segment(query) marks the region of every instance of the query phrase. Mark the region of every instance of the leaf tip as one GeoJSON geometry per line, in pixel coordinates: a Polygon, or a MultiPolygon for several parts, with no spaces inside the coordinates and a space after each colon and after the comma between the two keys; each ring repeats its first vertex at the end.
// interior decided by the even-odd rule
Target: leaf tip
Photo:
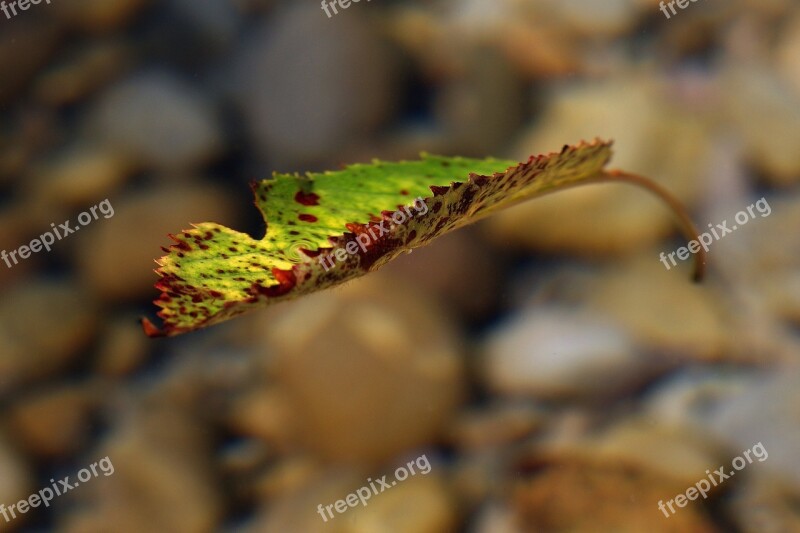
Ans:
{"type": "Polygon", "coordinates": [[[146,335],[151,338],[159,338],[167,336],[166,331],[159,328],[151,321],[147,317],[142,317],[140,320],[143,330],[146,335]]]}

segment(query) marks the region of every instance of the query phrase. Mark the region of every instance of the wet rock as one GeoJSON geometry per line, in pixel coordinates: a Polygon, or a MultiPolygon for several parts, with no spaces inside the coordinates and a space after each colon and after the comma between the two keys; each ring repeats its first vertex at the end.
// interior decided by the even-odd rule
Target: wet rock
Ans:
{"type": "Polygon", "coordinates": [[[487,341],[485,363],[487,381],[491,389],[505,395],[530,395],[543,398],[560,398],[615,395],[640,382],[646,367],[646,359],[636,353],[630,337],[623,329],[609,321],[557,308],[538,308],[493,331],[487,341]]]}
{"type": "Polygon", "coordinates": [[[79,236],[77,260],[82,277],[91,289],[105,298],[118,299],[140,297],[150,290],[158,278],[153,272],[156,267],[154,260],[165,254],[158,247],[174,244],[167,238],[167,233],[179,233],[182,229],[189,228],[192,222],[212,221],[234,227],[234,210],[226,192],[214,187],[202,184],[196,184],[190,187],[174,185],[159,186],[133,193],[119,199],[112,197],[110,201],[114,208],[114,216],[108,219],[100,218],[85,229],[86,233],[79,236]]]}
{"type": "Polygon", "coordinates": [[[139,74],[112,87],[99,99],[91,120],[98,139],[102,140],[145,165],[163,169],[180,169],[195,168],[209,161],[219,154],[224,144],[216,112],[210,99],[195,86],[187,84],[172,74],[165,72],[151,72],[139,74]]]}
{"type": "Polygon", "coordinates": [[[97,323],[94,302],[77,286],[69,282],[53,281],[38,281],[19,285],[5,292],[0,303],[0,346],[4,346],[0,353],[0,393],[23,384],[50,376],[66,367],[77,357],[93,336],[97,323]]]}
{"type": "Polygon", "coordinates": [[[461,347],[456,333],[447,320],[424,295],[413,288],[363,279],[338,290],[307,296],[271,316],[265,336],[270,347],[275,350],[278,382],[285,390],[305,445],[324,458],[368,463],[387,459],[406,450],[424,445],[436,439],[460,399],[462,388],[461,347]]]}
{"type": "Polygon", "coordinates": [[[338,151],[356,139],[368,137],[390,112],[393,74],[391,58],[370,27],[368,20],[357,11],[371,7],[362,3],[351,7],[346,14],[340,13],[335,20],[328,20],[318,6],[288,5],[275,11],[269,22],[246,44],[236,68],[237,99],[258,153],[274,162],[278,169],[294,171],[298,168],[280,168],[289,163],[293,165],[319,162],[335,156],[338,151]],[[303,57],[302,64],[298,64],[296,57],[303,57]],[[293,55],[287,55],[285,50],[294,50],[293,55]],[[315,39],[307,38],[312,33],[315,39]]]}

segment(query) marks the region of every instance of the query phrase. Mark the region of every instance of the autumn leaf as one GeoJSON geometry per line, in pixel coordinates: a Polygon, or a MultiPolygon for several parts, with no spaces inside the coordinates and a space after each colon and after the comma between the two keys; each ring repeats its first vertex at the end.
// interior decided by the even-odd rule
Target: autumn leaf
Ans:
{"type": "MultiPolygon", "coordinates": [[[[202,223],[171,237],[175,242],[157,262],[161,295],[155,302],[164,326],[160,329],[147,319],[142,320],[145,331],[149,336],[172,336],[218,323],[248,311],[328,288],[377,269],[402,253],[424,245],[440,235],[473,222],[517,202],[579,184],[622,180],[646,187],[666,200],[681,218],[685,234],[697,233],[680,204],[660,187],[641,177],[603,169],[611,156],[611,142],[597,141],[564,147],[561,152],[532,157],[526,162],[423,155],[419,161],[383,162],[350,165],[343,170],[302,176],[278,174],[251,186],[267,228],[261,240],[212,222],[202,223]]],[[[696,276],[701,276],[704,256],[698,256],[696,276]]]]}

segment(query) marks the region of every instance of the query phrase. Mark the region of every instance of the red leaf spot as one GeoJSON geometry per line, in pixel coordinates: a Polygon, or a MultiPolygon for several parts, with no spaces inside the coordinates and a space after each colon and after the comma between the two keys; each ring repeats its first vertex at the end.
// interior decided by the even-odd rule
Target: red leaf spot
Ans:
{"type": "Polygon", "coordinates": [[[299,216],[298,214],[298,219],[305,222],[317,222],[318,218],[316,216],[309,214],[300,214],[299,216]]]}
{"type": "Polygon", "coordinates": [[[314,193],[305,193],[302,191],[298,191],[295,195],[294,200],[303,205],[310,206],[314,206],[319,205],[319,196],[314,193]]]}

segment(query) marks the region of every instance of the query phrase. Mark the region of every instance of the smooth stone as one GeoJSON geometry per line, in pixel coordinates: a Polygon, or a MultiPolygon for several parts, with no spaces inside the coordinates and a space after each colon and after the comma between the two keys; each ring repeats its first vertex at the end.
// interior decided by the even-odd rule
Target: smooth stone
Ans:
{"type": "Polygon", "coordinates": [[[193,85],[166,71],[154,71],[134,75],[110,87],[98,100],[90,114],[91,129],[97,140],[107,142],[118,151],[149,167],[172,170],[196,169],[214,159],[223,150],[224,142],[217,111],[212,101],[197,85],[193,85]]]}
{"type": "Polygon", "coordinates": [[[459,335],[446,315],[424,293],[413,286],[364,278],[336,290],[306,296],[265,317],[264,339],[271,352],[275,354],[277,384],[285,390],[304,446],[323,458],[369,464],[385,460],[405,451],[429,444],[441,434],[461,399],[464,384],[462,348],[459,335]]]}
{"type": "Polygon", "coordinates": [[[611,321],[564,309],[540,307],[515,318],[491,332],[486,342],[484,365],[487,383],[491,389],[503,395],[522,395],[551,399],[616,395],[640,382],[647,367],[645,360],[634,349],[630,335],[611,321]]]}

